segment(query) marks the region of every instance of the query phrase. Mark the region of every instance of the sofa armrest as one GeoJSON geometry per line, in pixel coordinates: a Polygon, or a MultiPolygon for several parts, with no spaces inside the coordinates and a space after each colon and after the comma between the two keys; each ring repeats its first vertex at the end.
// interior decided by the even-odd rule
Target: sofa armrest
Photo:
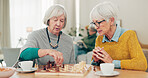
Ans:
{"type": "Polygon", "coordinates": [[[86,58],[86,62],[87,64],[91,64],[92,58],[92,56],[93,52],[91,51],[87,53],[86,58]]]}
{"type": "Polygon", "coordinates": [[[147,68],[146,72],[148,72],[148,49],[143,49],[143,52],[147,60],[147,68]]]}

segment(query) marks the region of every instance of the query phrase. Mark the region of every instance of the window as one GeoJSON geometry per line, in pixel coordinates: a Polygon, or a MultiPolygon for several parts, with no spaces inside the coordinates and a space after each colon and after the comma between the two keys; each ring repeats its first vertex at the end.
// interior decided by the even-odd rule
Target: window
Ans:
{"type": "Polygon", "coordinates": [[[80,1],[78,0],[76,0],[76,30],[77,28],[76,32],[76,36],[79,36],[79,32],[80,22],[80,15],[79,17],[80,13],[79,15],[80,11],[79,12],[80,8],[79,10],[80,6],[78,5],[80,5],[80,1]]]}
{"type": "Polygon", "coordinates": [[[53,5],[53,0],[10,0],[10,33],[11,37],[10,42],[11,40],[11,46],[12,48],[19,47],[20,47],[25,44],[24,43],[26,39],[28,34],[29,34],[29,32],[46,27],[43,23],[43,18],[46,10],[52,5],[53,5]]]}

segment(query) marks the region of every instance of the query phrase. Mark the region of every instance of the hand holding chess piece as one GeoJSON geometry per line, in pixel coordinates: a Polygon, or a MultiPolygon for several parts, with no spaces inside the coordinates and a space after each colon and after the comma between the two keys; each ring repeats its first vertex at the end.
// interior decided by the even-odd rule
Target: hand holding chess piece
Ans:
{"type": "Polygon", "coordinates": [[[42,57],[46,55],[52,56],[54,59],[56,64],[58,65],[62,65],[62,64],[64,60],[63,55],[64,54],[56,50],[52,49],[45,49],[46,51],[43,55],[43,51],[45,51],[43,49],[39,49],[39,57],[42,57]]]}

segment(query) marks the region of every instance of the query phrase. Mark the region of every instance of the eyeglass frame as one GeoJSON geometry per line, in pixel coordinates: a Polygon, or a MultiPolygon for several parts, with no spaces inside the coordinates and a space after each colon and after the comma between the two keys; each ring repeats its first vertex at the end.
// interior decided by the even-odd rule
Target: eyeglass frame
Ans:
{"type": "Polygon", "coordinates": [[[103,20],[99,22],[94,23],[94,22],[89,23],[92,24],[93,24],[97,27],[99,27],[102,22],[106,21],[107,20],[103,20]],[[98,23],[99,26],[96,25],[96,23],[98,23]]]}

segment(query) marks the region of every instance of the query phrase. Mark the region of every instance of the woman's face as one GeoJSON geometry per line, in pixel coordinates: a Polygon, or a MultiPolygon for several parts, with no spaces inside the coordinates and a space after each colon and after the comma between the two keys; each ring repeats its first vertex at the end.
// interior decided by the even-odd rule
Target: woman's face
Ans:
{"type": "Polygon", "coordinates": [[[65,22],[65,17],[63,13],[61,16],[55,17],[50,18],[50,21],[48,22],[49,24],[48,28],[50,32],[58,36],[59,32],[61,31],[63,27],[65,22]]]}
{"type": "Polygon", "coordinates": [[[95,27],[97,29],[97,31],[99,33],[100,36],[104,35],[109,32],[110,29],[110,24],[107,21],[103,21],[104,19],[96,20],[96,19],[93,20],[94,23],[95,23],[95,27]],[[100,22],[100,24],[97,23],[97,22],[100,22]],[[102,22],[101,21],[102,21],[102,22]]]}
{"type": "Polygon", "coordinates": [[[92,35],[96,33],[97,32],[93,31],[90,27],[89,31],[89,35],[92,35]]]}

